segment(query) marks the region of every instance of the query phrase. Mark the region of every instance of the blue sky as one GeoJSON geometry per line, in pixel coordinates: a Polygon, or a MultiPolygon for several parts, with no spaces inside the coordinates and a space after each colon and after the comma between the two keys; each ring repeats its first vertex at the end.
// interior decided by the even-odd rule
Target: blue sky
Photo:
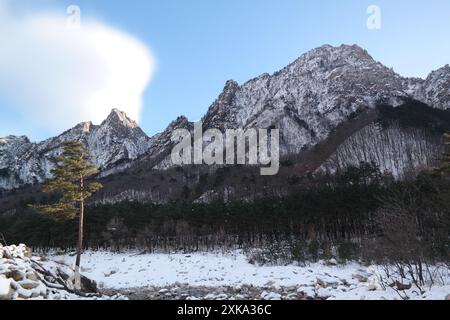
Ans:
{"type": "MultiPolygon", "coordinates": [[[[68,5],[77,4],[82,10],[82,19],[93,18],[136,37],[150,49],[157,64],[151,82],[144,91],[140,123],[144,131],[150,135],[163,130],[176,116],[185,115],[191,120],[198,120],[220,93],[226,81],[232,79],[242,83],[262,73],[272,73],[286,65],[308,50],[324,44],[339,45],[343,43],[357,44],[367,49],[372,56],[403,75],[425,77],[429,72],[450,62],[450,0],[421,1],[393,0],[344,0],[340,1],[322,0],[311,1],[291,0],[189,0],[80,0],[64,1],[42,0],[21,0],[20,4],[14,3],[15,10],[30,13],[47,10],[64,14],[68,5]],[[382,28],[378,30],[369,30],[366,26],[368,5],[377,5],[381,8],[382,28]]],[[[0,94],[0,136],[11,134],[28,135],[33,140],[39,140],[56,133],[43,126],[34,126],[33,122],[23,120],[15,105],[20,102],[0,94]]]]}

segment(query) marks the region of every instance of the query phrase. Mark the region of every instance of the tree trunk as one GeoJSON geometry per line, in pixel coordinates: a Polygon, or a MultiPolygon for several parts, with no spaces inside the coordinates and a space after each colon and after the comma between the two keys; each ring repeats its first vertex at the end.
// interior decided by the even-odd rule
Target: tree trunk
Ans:
{"type": "Polygon", "coordinates": [[[84,195],[83,197],[84,189],[84,179],[82,175],[80,177],[80,188],[81,194],[80,203],[79,222],[78,235],[77,254],[75,266],[75,289],[77,290],[81,290],[81,279],[80,268],[81,256],[83,245],[83,236],[84,214],[84,195]]]}

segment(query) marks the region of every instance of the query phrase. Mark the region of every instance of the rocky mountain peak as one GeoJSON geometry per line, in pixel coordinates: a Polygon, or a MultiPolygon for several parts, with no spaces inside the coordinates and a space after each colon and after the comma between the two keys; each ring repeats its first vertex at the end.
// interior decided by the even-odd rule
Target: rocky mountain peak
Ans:
{"type": "Polygon", "coordinates": [[[437,80],[442,79],[446,80],[450,75],[450,65],[448,64],[438,69],[431,72],[428,76],[426,80],[437,80]]]}
{"type": "Polygon", "coordinates": [[[31,143],[27,137],[6,137],[0,139],[0,171],[3,170],[3,175],[0,175],[0,189],[13,189],[25,184],[31,184],[43,181],[51,177],[51,170],[53,166],[52,157],[59,154],[66,141],[81,141],[93,157],[94,164],[102,171],[108,169],[110,173],[114,173],[114,168],[122,163],[133,160],[148,151],[151,146],[151,140],[139,127],[136,122],[128,118],[125,113],[114,108],[108,118],[99,125],[94,125],[90,122],[83,122],[57,136],[38,143],[31,143]]]}
{"type": "Polygon", "coordinates": [[[63,133],[63,135],[75,134],[82,135],[86,135],[90,133],[95,127],[92,122],[88,121],[90,122],[83,122],[76,125],[76,126],[69,130],[63,133]]]}
{"type": "Polygon", "coordinates": [[[173,129],[187,128],[189,125],[189,121],[187,117],[183,115],[181,115],[175,120],[171,122],[166,130],[166,131],[175,130],[173,129]]]}
{"type": "Polygon", "coordinates": [[[133,129],[138,127],[138,125],[135,121],[130,119],[126,114],[125,112],[119,110],[114,108],[111,112],[107,118],[102,124],[102,125],[109,124],[115,126],[113,125],[118,125],[133,129]]]}
{"type": "Polygon", "coordinates": [[[9,135],[11,136],[4,137],[0,137],[0,144],[4,144],[7,145],[15,143],[30,143],[30,141],[28,137],[26,136],[17,136],[9,135]]]}
{"type": "Polygon", "coordinates": [[[410,79],[410,86],[414,89],[412,94],[414,98],[420,101],[433,106],[433,107],[446,110],[446,109],[450,109],[450,67],[448,64],[443,67],[431,72],[425,80],[419,79],[410,79]]]}
{"type": "Polygon", "coordinates": [[[352,55],[361,59],[374,59],[370,55],[365,49],[361,47],[356,44],[351,45],[347,44],[342,44],[339,46],[334,46],[327,44],[319,47],[311,50],[305,53],[304,55],[309,55],[309,56],[325,54],[339,54],[340,58],[344,58],[347,56],[352,55]]]}
{"type": "Polygon", "coordinates": [[[211,127],[215,126],[217,128],[224,129],[224,123],[230,123],[234,122],[233,116],[235,111],[231,110],[233,105],[233,101],[237,93],[241,88],[237,82],[233,80],[228,80],[225,84],[224,88],[221,93],[217,99],[210,107],[206,115],[203,117],[202,122],[207,126],[211,127]]]}
{"type": "Polygon", "coordinates": [[[310,51],[302,55],[287,68],[290,69],[295,69],[308,67],[319,72],[323,72],[345,66],[346,65],[357,67],[370,65],[376,63],[372,56],[364,49],[356,45],[349,45],[343,44],[343,45],[336,47],[329,45],[325,45],[310,51]]]}
{"type": "Polygon", "coordinates": [[[231,80],[226,81],[223,91],[226,92],[231,92],[235,91],[239,88],[239,84],[234,80],[231,79],[231,80]]]}

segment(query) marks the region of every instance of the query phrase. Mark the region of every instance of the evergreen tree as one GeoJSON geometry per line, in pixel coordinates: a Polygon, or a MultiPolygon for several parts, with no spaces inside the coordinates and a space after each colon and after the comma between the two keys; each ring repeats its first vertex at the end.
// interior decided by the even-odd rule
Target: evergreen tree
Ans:
{"type": "Polygon", "coordinates": [[[93,195],[92,194],[102,188],[101,183],[85,183],[86,178],[98,172],[96,168],[89,160],[90,156],[81,143],[73,141],[65,142],[62,154],[54,159],[55,167],[52,171],[53,178],[44,184],[43,189],[44,192],[57,192],[62,194],[57,203],[48,205],[32,206],[39,211],[47,215],[53,219],[60,221],[70,219],[79,218],[78,233],[77,254],[75,266],[75,289],[80,290],[81,286],[80,265],[83,242],[84,210],[85,200],[93,195]]]}

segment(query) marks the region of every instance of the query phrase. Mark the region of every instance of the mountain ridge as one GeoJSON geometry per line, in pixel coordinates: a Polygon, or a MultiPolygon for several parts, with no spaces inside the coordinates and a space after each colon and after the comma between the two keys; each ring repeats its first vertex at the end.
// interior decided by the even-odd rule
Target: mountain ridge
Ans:
{"type": "MultiPolygon", "coordinates": [[[[222,130],[229,128],[278,128],[281,132],[281,155],[285,157],[299,154],[314,147],[331,136],[334,130],[354,116],[381,105],[399,106],[412,99],[444,111],[450,107],[450,69],[448,65],[431,72],[426,79],[403,77],[374,59],[366,50],[356,45],[342,45],[338,47],[325,45],[302,54],[299,58],[280,70],[271,74],[264,73],[240,85],[234,80],[227,81],[223,90],[202,118],[204,128],[218,128],[222,130]]],[[[82,141],[95,157],[94,162],[100,168],[102,177],[126,170],[136,163],[145,162],[154,164],[151,169],[166,169],[173,166],[170,161],[171,133],[176,128],[192,129],[192,123],[183,115],[170,124],[166,130],[151,137],[147,136],[137,124],[118,109],[113,109],[108,117],[99,125],[83,122],[55,137],[36,143],[31,143],[27,137],[8,136],[0,139],[0,189],[13,189],[26,184],[38,183],[50,177],[51,164],[50,157],[60,152],[63,142],[69,140],[82,141]]]]}

